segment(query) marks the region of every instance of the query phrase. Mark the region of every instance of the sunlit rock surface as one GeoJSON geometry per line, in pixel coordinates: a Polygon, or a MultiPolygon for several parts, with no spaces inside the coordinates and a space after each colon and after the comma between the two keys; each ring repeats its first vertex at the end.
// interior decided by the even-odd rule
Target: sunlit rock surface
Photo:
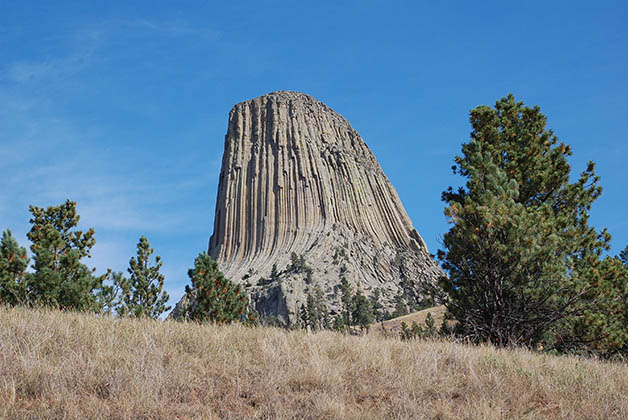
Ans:
{"type": "MultiPolygon", "coordinates": [[[[224,274],[233,281],[244,285],[259,313],[264,317],[273,317],[285,325],[296,321],[299,307],[306,299],[308,293],[323,299],[332,313],[340,311],[339,283],[344,276],[355,290],[359,289],[367,296],[380,289],[382,305],[393,308],[395,296],[404,290],[406,295],[415,298],[420,296],[424,285],[433,283],[442,273],[431,257],[422,238],[415,229],[394,188],[383,172],[375,157],[360,136],[343,117],[319,101],[303,93],[279,91],[237,104],[230,113],[218,190],[213,234],[210,239],[209,252],[219,263],[224,274]],[[291,267],[293,254],[306,264],[291,267]],[[270,277],[273,265],[277,267],[277,275],[270,277]]],[[[185,301],[174,310],[174,317],[185,301]]]]}

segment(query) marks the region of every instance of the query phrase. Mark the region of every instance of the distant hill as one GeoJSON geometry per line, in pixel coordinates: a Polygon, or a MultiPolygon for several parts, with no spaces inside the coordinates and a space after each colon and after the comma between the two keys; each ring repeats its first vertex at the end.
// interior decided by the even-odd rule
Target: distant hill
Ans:
{"type": "Polygon", "coordinates": [[[401,325],[404,321],[409,328],[415,321],[420,327],[425,328],[425,321],[429,313],[431,313],[434,319],[436,328],[440,328],[446,311],[445,306],[441,305],[435,307],[429,308],[416,312],[411,313],[403,316],[387,320],[382,322],[371,324],[369,331],[376,334],[389,335],[398,336],[402,329],[401,325]]]}
{"type": "Polygon", "coordinates": [[[628,419],[628,365],[563,356],[559,357],[520,351],[425,340],[404,341],[372,335],[354,336],[325,331],[317,333],[269,328],[249,328],[238,325],[217,326],[167,321],[113,319],[59,311],[0,308],[0,419],[444,419],[628,419]]]}

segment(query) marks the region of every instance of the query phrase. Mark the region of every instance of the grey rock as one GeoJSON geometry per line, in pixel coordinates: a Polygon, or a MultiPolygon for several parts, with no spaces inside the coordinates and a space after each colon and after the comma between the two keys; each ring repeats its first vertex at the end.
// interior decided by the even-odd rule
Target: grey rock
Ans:
{"type": "MultiPolygon", "coordinates": [[[[299,306],[306,301],[307,294],[317,290],[333,314],[340,310],[339,283],[344,276],[355,290],[359,289],[368,296],[377,288],[381,293],[381,303],[388,309],[394,308],[394,298],[402,289],[411,296],[420,297],[426,285],[433,284],[443,273],[431,257],[423,240],[412,224],[394,188],[383,172],[374,155],[359,135],[343,117],[316,99],[298,92],[278,91],[235,105],[230,113],[220,176],[213,233],[209,243],[209,254],[217,260],[224,274],[233,281],[242,284],[262,317],[271,317],[288,326],[297,320],[299,306]],[[290,270],[292,253],[303,258],[307,267],[290,270]],[[274,263],[278,269],[278,277],[270,279],[274,263]]],[[[174,318],[189,301],[186,296],[173,312],[174,318]]]]}

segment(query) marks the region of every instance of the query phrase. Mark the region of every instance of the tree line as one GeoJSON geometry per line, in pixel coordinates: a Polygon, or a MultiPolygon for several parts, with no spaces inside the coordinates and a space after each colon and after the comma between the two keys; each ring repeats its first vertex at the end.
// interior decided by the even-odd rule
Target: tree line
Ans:
{"type": "MultiPolygon", "coordinates": [[[[408,314],[411,310],[420,310],[434,305],[430,299],[424,300],[418,300],[409,295],[402,290],[395,296],[395,308],[391,313],[382,303],[382,292],[380,288],[375,288],[367,297],[360,288],[354,291],[346,277],[348,269],[345,264],[339,267],[339,273],[340,283],[335,286],[333,292],[335,298],[339,295],[340,310],[333,310],[328,307],[323,292],[318,286],[314,286],[313,290],[309,290],[312,280],[313,269],[306,263],[305,256],[292,252],[290,262],[283,271],[279,271],[276,264],[272,265],[270,279],[260,278],[257,285],[265,285],[279,280],[282,274],[305,274],[305,301],[298,305],[296,313],[298,323],[288,326],[313,330],[328,329],[345,332],[351,327],[358,327],[365,332],[371,324],[408,314]]],[[[273,325],[278,325],[275,319],[264,319],[266,324],[273,325]]],[[[343,248],[338,248],[335,253],[340,254],[345,252],[343,248]]],[[[245,275],[243,281],[251,276],[245,275]]],[[[334,262],[338,263],[338,259],[334,258],[334,262]]]]}
{"type": "MultiPolygon", "coordinates": [[[[0,303],[12,306],[20,305],[53,307],[60,309],[112,314],[122,317],[147,318],[156,319],[171,308],[167,305],[170,296],[164,289],[164,277],[160,270],[162,266],[161,256],[152,257],[154,250],[145,236],[141,236],[137,245],[137,254],[129,260],[127,275],[108,269],[104,274],[97,274],[83,263],[83,259],[91,257],[91,249],[96,243],[94,230],[81,231],[76,228],[80,218],[76,209],[76,202],[68,200],[60,205],[44,208],[29,206],[31,228],[26,237],[31,241],[32,265],[25,248],[20,245],[9,230],[4,231],[0,243],[0,303]]],[[[252,322],[256,319],[248,306],[248,298],[241,288],[227,280],[218,269],[217,264],[206,252],[201,252],[194,262],[194,267],[187,271],[192,285],[186,287],[186,292],[194,296],[196,304],[185,309],[182,318],[202,322],[208,320],[219,323],[238,321],[252,322]]]]}

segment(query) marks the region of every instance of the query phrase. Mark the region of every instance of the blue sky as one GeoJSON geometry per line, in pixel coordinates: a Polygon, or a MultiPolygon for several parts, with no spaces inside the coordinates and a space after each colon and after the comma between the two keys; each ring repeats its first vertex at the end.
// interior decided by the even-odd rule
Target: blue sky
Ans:
{"type": "Polygon", "coordinates": [[[439,195],[449,185],[460,185],[462,180],[451,175],[452,160],[469,137],[468,111],[479,104],[491,105],[510,92],[529,105],[539,104],[560,140],[572,145],[574,175],[583,170],[588,159],[596,162],[604,192],[592,209],[592,225],[610,228],[614,255],[628,243],[627,187],[628,137],[628,7],[625,2],[437,2],[410,1],[224,2],[196,1],[160,2],[14,2],[0,2],[0,231],[10,227],[23,245],[27,245],[28,205],[56,205],[68,198],[77,201],[82,226],[95,228],[97,241],[90,264],[102,273],[108,268],[125,271],[140,235],[145,234],[164,262],[166,288],[175,302],[188,282],[186,272],[199,252],[206,249],[212,228],[216,191],[229,110],[235,103],[277,90],[298,90],[316,97],[346,117],[368,143],[399,194],[409,214],[433,254],[440,246],[440,237],[448,228],[439,195]]]}

